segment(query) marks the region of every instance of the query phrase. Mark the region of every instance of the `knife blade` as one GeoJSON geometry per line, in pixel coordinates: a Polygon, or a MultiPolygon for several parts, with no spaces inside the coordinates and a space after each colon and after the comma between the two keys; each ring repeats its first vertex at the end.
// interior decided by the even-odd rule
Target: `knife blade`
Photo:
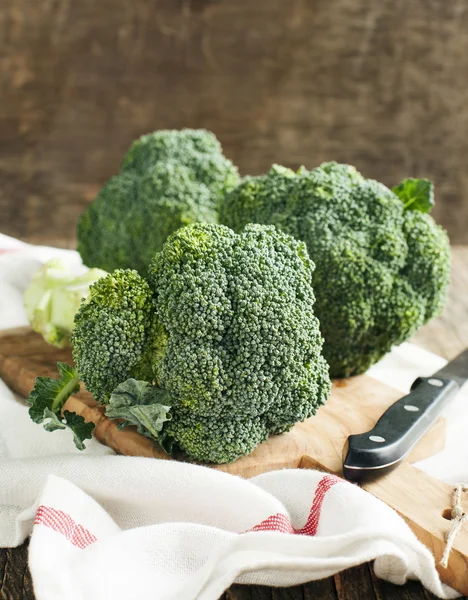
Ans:
{"type": "Polygon", "coordinates": [[[427,432],[438,417],[468,379],[468,348],[444,367],[429,377],[418,377],[412,385],[410,393],[397,401],[384,412],[372,430],[361,434],[349,436],[343,452],[343,473],[346,479],[357,482],[372,479],[384,474],[398,465],[409,453],[422,436],[427,432]]]}

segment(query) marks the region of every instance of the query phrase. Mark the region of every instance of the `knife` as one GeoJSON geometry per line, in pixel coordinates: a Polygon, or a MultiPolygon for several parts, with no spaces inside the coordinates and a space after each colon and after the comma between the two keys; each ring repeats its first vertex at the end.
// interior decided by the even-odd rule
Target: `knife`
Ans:
{"type": "Polygon", "coordinates": [[[398,465],[409,453],[415,445],[429,429],[444,409],[457,393],[468,378],[468,348],[444,367],[429,377],[419,377],[414,381],[409,394],[400,399],[388,408],[380,418],[373,429],[365,433],[349,436],[343,451],[343,473],[346,479],[357,482],[373,479],[386,473],[398,465]]]}

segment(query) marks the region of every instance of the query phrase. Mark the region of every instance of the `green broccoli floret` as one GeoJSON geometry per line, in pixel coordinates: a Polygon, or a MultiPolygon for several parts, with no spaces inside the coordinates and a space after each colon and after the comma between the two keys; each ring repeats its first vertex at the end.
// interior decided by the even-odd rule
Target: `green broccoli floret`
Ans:
{"type": "Polygon", "coordinates": [[[117,270],[91,285],[90,294],[75,316],[75,327],[71,337],[73,349],[73,357],[82,381],[98,401],[106,402],[114,389],[122,382],[129,378],[152,381],[152,356],[150,352],[152,342],[164,345],[164,333],[154,320],[154,298],[148,284],[135,270],[117,270]]]}
{"type": "Polygon", "coordinates": [[[272,224],[306,243],[310,255],[316,265],[313,284],[317,299],[315,308],[325,340],[324,354],[329,363],[332,377],[346,377],[364,372],[395,345],[407,340],[418,328],[440,312],[444,303],[450,275],[450,249],[447,235],[427,213],[433,203],[432,184],[427,180],[406,180],[392,191],[376,181],[364,178],[353,166],[334,163],[325,163],[310,172],[302,168],[297,174],[276,165],[264,176],[247,178],[226,197],[220,208],[220,221],[238,231],[248,222],[272,224]]]}
{"type": "Polygon", "coordinates": [[[176,444],[192,458],[210,462],[229,462],[250,451],[270,434],[289,429],[297,422],[311,416],[328,396],[330,388],[327,365],[321,354],[322,343],[318,322],[313,312],[314,297],[311,284],[313,267],[304,244],[273,228],[250,224],[238,236],[225,226],[197,224],[179,230],[168,239],[161,252],[156,255],[149,269],[149,279],[154,292],[158,318],[168,333],[168,342],[165,357],[155,363],[155,378],[161,387],[169,391],[175,416],[165,427],[165,434],[173,438],[176,444]]]}
{"type": "Polygon", "coordinates": [[[185,225],[198,221],[217,222],[217,208],[223,195],[237,185],[239,178],[236,167],[224,156],[219,142],[213,134],[204,130],[162,130],[143,136],[133,144],[123,160],[120,173],[112,177],[102,188],[97,196],[80,218],[77,231],[79,252],[86,266],[98,266],[108,271],[118,268],[132,268],[145,275],[147,267],[155,252],[160,249],[170,233],[185,225]]]}
{"type": "Polygon", "coordinates": [[[170,440],[182,449],[188,457],[200,462],[220,464],[234,461],[239,457],[251,453],[257,445],[266,440],[270,433],[266,420],[261,416],[241,418],[233,418],[229,416],[217,419],[210,417],[195,416],[189,411],[179,410],[173,410],[173,418],[166,423],[161,437],[164,445],[170,440]]]}
{"type": "Polygon", "coordinates": [[[74,357],[80,378],[99,401],[106,404],[109,416],[127,419],[146,435],[157,438],[165,448],[177,447],[190,458],[204,462],[225,463],[250,452],[270,435],[282,432],[315,413],[328,397],[330,390],[328,366],[321,353],[323,341],[313,312],[314,296],[311,284],[312,265],[305,244],[270,226],[248,225],[239,235],[223,225],[198,223],[182,228],[171,235],[154,258],[148,270],[148,282],[135,271],[117,270],[92,286],[87,300],[78,311],[72,340],[74,357]]]}

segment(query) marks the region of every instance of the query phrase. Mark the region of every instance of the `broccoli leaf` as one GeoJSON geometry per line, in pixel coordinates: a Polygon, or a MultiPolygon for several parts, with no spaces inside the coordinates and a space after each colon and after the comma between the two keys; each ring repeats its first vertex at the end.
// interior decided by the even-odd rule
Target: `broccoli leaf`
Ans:
{"type": "Polygon", "coordinates": [[[34,388],[31,392],[27,401],[32,406],[29,410],[29,414],[32,420],[37,423],[42,423],[44,419],[44,411],[47,409],[58,416],[65,402],[73,393],[77,393],[80,388],[78,375],[76,370],[66,363],[58,362],[57,365],[60,377],[56,379],[45,377],[37,377],[34,388]]]}
{"type": "Polygon", "coordinates": [[[106,408],[106,416],[112,419],[125,419],[118,425],[119,429],[131,425],[135,425],[138,432],[146,436],[157,440],[165,422],[171,419],[169,412],[171,407],[161,403],[167,396],[166,392],[145,381],[139,381],[131,378],[120,384],[112,393],[106,408]]]}
{"type": "Polygon", "coordinates": [[[392,188],[392,191],[403,201],[405,209],[417,210],[423,213],[429,213],[434,205],[433,183],[427,179],[406,178],[399,185],[392,188]]]}
{"type": "Polygon", "coordinates": [[[73,433],[75,446],[80,450],[85,450],[84,440],[92,438],[92,432],[94,428],[94,423],[90,422],[86,422],[82,416],[66,410],[64,412],[65,423],[54,413],[49,409],[45,409],[44,414],[44,418],[50,418],[50,421],[46,422],[44,420],[44,429],[50,432],[59,429],[64,429],[68,427],[73,433]]]}
{"type": "Polygon", "coordinates": [[[65,363],[59,362],[57,366],[60,374],[60,378],[37,377],[34,387],[27,400],[30,405],[29,414],[34,423],[43,423],[46,430],[51,431],[68,428],[72,430],[76,447],[81,450],[85,448],[83,441],[90,438],[95,423],[86,423],[83,417],[66,410],[62,418],[61,411],[67,399],[73,394],[78,392],[80,388],[77,370],[65,363]]]}

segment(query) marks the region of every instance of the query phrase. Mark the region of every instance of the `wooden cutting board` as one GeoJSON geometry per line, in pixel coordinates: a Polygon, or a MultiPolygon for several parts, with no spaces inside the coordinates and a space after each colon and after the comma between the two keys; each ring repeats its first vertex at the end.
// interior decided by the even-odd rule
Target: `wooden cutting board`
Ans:
{"type": "MultiPolygon", "coordinates": [[[[317,468],[342,476],[342,450],[347,437],[370,430],[386,408],[401,397],[401,393],[363,374],[358,377],[335,381],[330,398],[314,417],[296,425],[290,432],[270,438],[249,455],[227,465],[218,465],[213,468],[248,478],[267,471],[285,468],[317,468]]],[[[414,468],[410,463],[429,456],[441,450],[445,443],[445,423],[441,418],[414,449],[408,459],[392,472],[371,483],[362,484],[364,488],[396,510],[406,521],[417,536],[433,553],[437,563],[441,557],[450,523],[445,516],[451,505],[452,488],[414,468]]],[[[57,376],[56,361],[72,362],[70,349],[58,350],[48,345],[29,328],[20,328],[0,333],[0,377],[18,394],[27,397],[37,375],[57,376]]],[[[82,391],[67,401],[64,408],[82,415],[88,421],[95,422],[95,437],[121,454],[171,460],[158,445],[130,428],[119,431],[114,423],[104,417],[104,409],[94,401],[89,393],[82,391]]],[[[457,536],[447,569],[439,569],[442,580],[464,594],[468,594],[468,531],[465,527],[457,536]]]]}

